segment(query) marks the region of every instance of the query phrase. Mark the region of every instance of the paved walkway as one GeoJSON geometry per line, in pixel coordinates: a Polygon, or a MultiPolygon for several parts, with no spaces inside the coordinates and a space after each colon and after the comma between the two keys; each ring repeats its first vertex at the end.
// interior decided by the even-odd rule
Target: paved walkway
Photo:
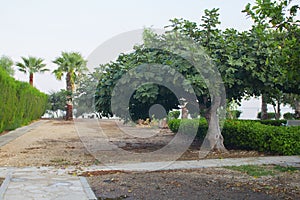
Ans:
{"type": "Polygon", "coordinates": [[[5,180],[0,189],[0,199],[7,200],[52,200],[56,199],[61,200],[86,200],[97,199],[88,184],[84,177],[71,176],[66,174],[61,174],[59,175],[54,173],[50,169],[26,168],[21,169],[2,169],[7,172],[5,180]]]}

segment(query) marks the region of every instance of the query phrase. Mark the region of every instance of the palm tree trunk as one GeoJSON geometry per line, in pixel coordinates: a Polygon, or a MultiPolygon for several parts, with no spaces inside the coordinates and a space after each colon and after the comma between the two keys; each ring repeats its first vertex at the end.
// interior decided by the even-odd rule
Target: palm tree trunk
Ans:
{"type": "Polygon", "coordinates": [[[67,99],[66,115],[66,120],[73,120],[73,107],[72,98],[73,92],[72,87],[71,74],[69,73],[67,73],[66,80],[66,87],[68,88],[66,88],[68,92],[67,98],[66,101],[67,99]]]}
{"type": "Polygon", "coordinates": [[[33,73],[30,73],[29,78],[29,82],[32,87],[33,85],[33,73]]]}

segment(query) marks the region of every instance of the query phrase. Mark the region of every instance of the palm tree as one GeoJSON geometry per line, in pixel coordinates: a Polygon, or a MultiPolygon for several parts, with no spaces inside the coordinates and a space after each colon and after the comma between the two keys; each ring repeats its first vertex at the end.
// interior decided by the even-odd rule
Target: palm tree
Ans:
{"type": "Polygon", "coordinates": [[[14,63],[11,58],[8,57],[3,55],[0,59],[0,67],[1,67],[11,76],[15,75],[14,74],[14,69],[12,67],[14,63]]]}
{"type": "Polygon", "coordinates": [[[66,116],[66,120],[72,120],[73,118],[73,105],[72,98],[75,88],[75,81],[77,77],[81,75],[84,71],[87,71],[86,64],[87,63],[84,59],[80,53],[74,52],[62,52],[61,56],[57,58],[52,62],[60,66],[55,70],[53,72],[58,80],[61,80],[63,75],[66,74],[66,89],[68,94],[67,97],[67,105],[66,116]]]}
{"type": "Polygon", "coordinates": [[[34,73],[42,73],[46,71],[49,71],[49,69],[45,68],[46,66],[47,65],[43,63],[44,59],[40,58],[36,58],[36,57],[29,56],[28,58],[22,57],[23,63],[21,62],[17,62],[16,64],[19,68],[18,70],[25,73],[29,73],[29,82],[32,87],[33,85],[33,77],[34,73]]]}

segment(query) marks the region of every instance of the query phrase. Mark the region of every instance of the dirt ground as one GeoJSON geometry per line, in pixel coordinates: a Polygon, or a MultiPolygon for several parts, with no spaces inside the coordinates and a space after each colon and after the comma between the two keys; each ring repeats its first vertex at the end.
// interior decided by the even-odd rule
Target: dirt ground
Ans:
{"type": "Polygon", "coordinates": [[[73,165],[90,165],[94,163],[94,159],[86,150],[80,140],[75,130],[73,122],[57,121],[46,121],[43,125],[31,130],[27,133],[4,146],[0,148],[0,166],[13,166],[17,167],[30,166],[50,166],[73,165]]]}
{"type": "MultiPolygon", "coordinates": [[[[81,139],[76,130],[73,122],[68,122],[60,120],[47,120],[43,125],[31,130],[27,133],[4,146],[0,148],[0,166],[13,166],[17,167],[28,166],[55,166],[78,165],[87,166],[101,163],[101,158],[96,161],[97,156],[93,156],[87,151],[82,142],[83,136],[81,139]]],[[[137,128],[129,126],[123,126],[121,130],[129,131],[136,134],[152,134],[154,130],[156,135],[149,138],[140,138],[124,136],[114,121],[105,120],[100,124],[105,133],[110,135],[110,142],[126,151],[136,153],[145,153],[157,150],[167,144],[174,136],[174,134],[167,130],[163,130],[159,131],[145,128],[137,128]]],[[[211,153],[206,158],[250,157],[257,156],[264,156],[254,151],[229,151],[228,153],[220,154],[211,153]]],[[[199,159],[198,152],[199,144],[196,140],[190,147],[178,160],[194,160],[199,159]]],[[[111,154],[117,158],[115,160],[128,160],[112,151],[111,154]]],[[[107,155],[110,152],[106,151],[107,155]]]]}
{"type": "Polygon", "coordinates": [[[279,173],[273,176],[252,177],[244,173],[222,168],[204,168],[206,169],[190,170],[160,171],[156,172],[141,173],[133,172],[130,173],[118,172],[105,173],[101,172],[91,172],[86,175],[90,184],[98,199],[109,200],[114,199],[118,200],[123,199],[184,199],[207,200],[216,199],[229,200],[234,199],[238,200],[243,199],[263,199],[267,200],[280,199],[300,199],[300,175],[299,171],[292,173],[279,173]]]}
{"type": "MultiPolygon", "coordinates": [[[[275,176],[271,176],[255,178],[239,172],[221,168],[206,168],[208,169],[190,170],[163,171],[144,173],[136,173],[112,172],[107,174],[100,172],[93,172],[83,175],[88,176],[88,180],[99,199],[214,199],[300,199],[300,180],[299,170],[295,173],[280,173],[275,176]]],[[[29,166],[54,166],[58,167],[75,166],[79,166],[101,165],[101,160],[98,160],[93,156],[87,150],[82,142],[83,138],[79,136],[73,122],[69,122],[54,120],[46,120],[44,124],[32,130],[20,137],[0,148],[0,166],[14,166],[18,167],[29,166]]],[[[168,143],[175,135],[167,130],[159,131],[152,137],[148,139],[138,139],[132,136],[129,137],[120,132],[120,128],[110,121],[102,121],[100,124],[103,130],[111,136],[109,140],[120,148],[137,153],[149,152],[154,151],[168,143]]],[[[238,151],[229,151],[229,153],[223,154],[209,154],[207,158],[245,157],[256,156],[264,156],[256,152],[238,151]]],[[[198,159],[198,151],[199,145],[196,140],[192,145],[178,160],[187,160],[198,159]]],[[[134,134],[152,134],[153,130],[128,126],[124,128],[134,134]]]]}

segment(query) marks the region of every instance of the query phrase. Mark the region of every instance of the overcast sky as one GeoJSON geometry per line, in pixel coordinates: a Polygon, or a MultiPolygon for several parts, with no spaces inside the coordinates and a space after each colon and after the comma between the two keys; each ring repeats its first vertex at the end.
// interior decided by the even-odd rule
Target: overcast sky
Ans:
{"type": "MultiPolygon", "coordinates": [[[[253,4],[254,0],[105,0],[0,0],[0,37],[0,55],[6,55],[10,57],[15,61],[20,61],[20,56],[34,56],[44,58],[48,68],[53,71],[57,66],[50,62],[60,55],[62,51],[76,51],[82,53],[83,57],[88,57],[90,53],[101,44],[114,36],[129,31],[149,27],[161,29],[165,26],[169,24],[169,20],[175,18],[182,18],[197,22],[199,23],[205,9],[220,8],[220,14],[221,28],[235,28],[239,30],[248,30],[251,26],[251,20],[246,17],[244,13],[240,13],[248,2],[253,4]]],[[[49,72],[42,75],[38,74],[35,75],[34,85],[42,91],[47,93],[53,90],[57,90],[65,88],[65,81],[57,81],[52,74],[49,72]]],[[[24,81],[28,81],[27,74],[26,76],[16,70],[15,78],[24,81]]],[[[294,0],[299,4],[299,0],[294,0]]]]}
{"type": "MultiPolygon", "coordinates": [[[[81,52],[83,56],[87,57],[95,48],[105,41],[118,34],[129,31],[146,27],[161,28],[169,24],[169,19],[178,18],[182,18],[197,22],[199,23],[205,9],[220,8],[220,12],[221,28],[232,27],[241,30],[247,29],[251,26],[251,22],[241,11],[248,2],[253,2],[253,0],[147,0],[43,0],[0,0],[1,4],[0,21],[1,32],[0,33],[0,55],[6,55],[11,57],[15,61],[20,61],[20,57],[29,55],[44,58],[49,67],[52,71],[56,66],[50,62],[60,55],[61,51],[76,51],[81,52]]],[[[43,75],[36,74],[35,79],[35,86],[42,91],[47,92],[54,90],[58,90],[65,87],[64,81],[57,81],[51,73],[47,73],[43,75]]],[[[16,78],[20,80],[27,81],[28,77],[16,71],[16,78]]]]}

